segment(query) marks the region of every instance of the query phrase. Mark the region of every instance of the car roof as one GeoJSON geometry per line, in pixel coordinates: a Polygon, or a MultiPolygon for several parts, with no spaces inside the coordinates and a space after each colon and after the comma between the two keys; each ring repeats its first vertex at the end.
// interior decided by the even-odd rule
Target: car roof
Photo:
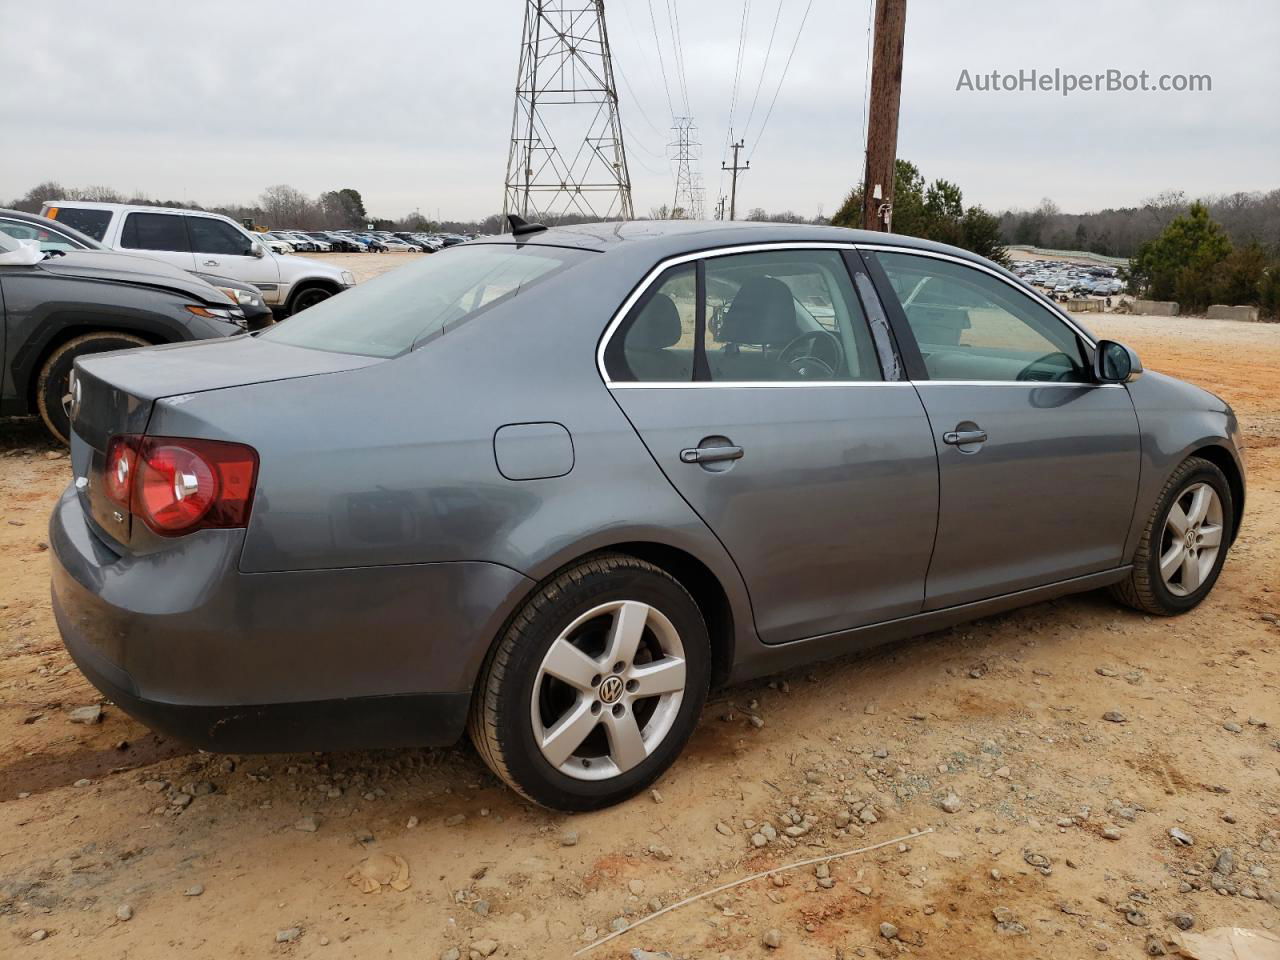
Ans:
{"type": "Polygon", "coordinates": [[[646,256],[652,253],[655,260],[729,246],[785,242],[887,245],[945,254],[991,267],[997,265],[969,251],[912,236],[822,225],[731,221],[640,220],[593,223],[555,227],[518,237],[507,234],[469,241],[472,245],[489,244],[537,245],[571,247],[604,253],[623,252],[646,256]]]}
{"type": "Polygon", "coordinates": [[[166,207],[140,204],[131,204],[111,202],[85,201],[71,199],[45,200],[45,205],[49,207],[68,207],[111,211],[159,213],[214,217],[231,220],[224,215],[205,210],[166,207]]]}

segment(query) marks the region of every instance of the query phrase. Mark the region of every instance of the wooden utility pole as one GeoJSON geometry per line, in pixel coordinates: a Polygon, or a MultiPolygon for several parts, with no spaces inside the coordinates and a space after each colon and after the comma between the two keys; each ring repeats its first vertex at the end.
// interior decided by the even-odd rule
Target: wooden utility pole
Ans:
{"type": "Polygon", "coordinates": [[[731,189],[729,211],[729,220],[736,220],[736,182],[739,171],[745,171],[749,169],[749,160],[743,165],[739,167],[738,160],[739,151],[744,147],[744,141],[740,140],[731,145],[733,152],[733,166],[728,166],[722,162],[722,170],[732,171],[731,189]]]}
{"type": "Polygon", "coordinates": [[[900,101],[907,0],[876,0],[870,105],[863,189],[863,224],[866,229],[886,232],[891,230],[897,135],[900,101]]]}

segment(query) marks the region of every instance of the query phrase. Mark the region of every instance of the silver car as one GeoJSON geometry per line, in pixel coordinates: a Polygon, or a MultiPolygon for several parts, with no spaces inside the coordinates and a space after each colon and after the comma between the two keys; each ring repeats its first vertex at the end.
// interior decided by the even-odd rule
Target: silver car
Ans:
{"type": "Polygon", "coordinates": [[[1074,592],[1110,588],[1121,602],[1152,615],[1175,615],[1198,605],[1212,589],[1240,524],[1246,488],[1236,417],[1217,396],[1143,368],[1131,349],[1096,337],[1012,274],[967,252],[907,237],[810,226],[647,222],[545,229],[516,220],[514,236],[483,238],[392,272],[257,335],[81,359],[73,389],[72,480],[51,517],[54,610],[67,647],[87,676],[111,699],[146,722],[212,750],[257,751],[452,743],[465,730],[494,772],[528,799],[563,810],[595,809],[636,794],[672,764],[695,726],[709,689],[1074,592]]]}

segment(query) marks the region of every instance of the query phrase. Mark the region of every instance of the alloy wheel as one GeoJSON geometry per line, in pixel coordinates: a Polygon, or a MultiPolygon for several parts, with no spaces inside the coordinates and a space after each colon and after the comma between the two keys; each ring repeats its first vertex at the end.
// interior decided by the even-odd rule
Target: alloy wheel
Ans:
{"type": "Polygon", "coordinates": [[[1161,543],[1159,566],[1161,577],[1167,589],[1175,596],[1184,597],[1194,593],[1212,573],[1222,547],[1223,529],[1223,507],[1218,494],[1208,483],[1200,482],[1190,486],[1178,496],[1167,515],[1161,543]]]}
{"type": "Polygon", "coordinates": [[[640,764],[657,749],[674,727],[686,687],[685,651],[679,634],[667,616],[654,606],[631,599],[600,604],[574,619],[548,648],[535,678],[531,706],[533,736],[543,756],[558,772],[581,780],[601,780],[620,775],[640,764]]]}

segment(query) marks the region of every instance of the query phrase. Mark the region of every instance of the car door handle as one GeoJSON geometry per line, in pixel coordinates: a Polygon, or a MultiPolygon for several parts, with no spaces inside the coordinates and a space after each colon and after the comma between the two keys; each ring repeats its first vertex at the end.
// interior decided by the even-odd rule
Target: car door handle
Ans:
{"type": "Polygon", "coordinates": [[[741,459],[745,455],[742,446],[728,445],[691,448],[687,448],[680,451],[680,460],[685,463],[706,463],[741,459]]]}
{"type": "Polygon", "coordinates": [[[215,266],[219,265],[219,261],[212,259],[207,259],[202,262],[202,265],[207,266],[215,266]]]}
{"type": "Polygon", "coordinates": [[[943,442],[949,445],[963,445],[981,443],[985,442],[988,438],[986,431],[979,429],[975,430],[956,431],[948,432],[943,435],[943,442]]]}

